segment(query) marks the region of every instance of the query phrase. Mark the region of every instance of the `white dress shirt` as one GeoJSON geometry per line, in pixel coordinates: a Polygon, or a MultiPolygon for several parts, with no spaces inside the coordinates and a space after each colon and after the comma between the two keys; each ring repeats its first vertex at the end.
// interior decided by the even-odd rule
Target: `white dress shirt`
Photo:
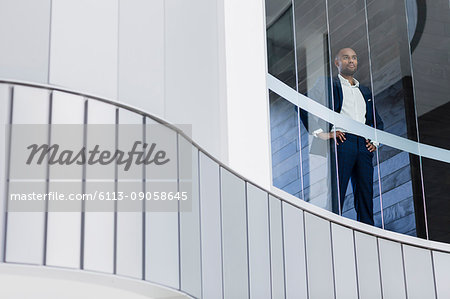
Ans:
{"type": "MultiPolygon", "coordinates": [[[[353,78],[355,84],[351,86],[350,82],[339,74],[338,75],[342,88],[342,105],[341,109],[340,114],[345,115],[350,118],[361,123],[365,124],[366,120],[366,103],[364,98],[359,88],[359,82],[353,78]]],[[[318,134],[323,132],[322,128],[317,130],[312,133],[316,138],[318,134]]],[[[336,130],[344,132],[349,132],[343,128],[337,127],[336,126],[336,130]]],[[[378,146],[378,143],[371,141],[375,146],[378,146]]],[[[334,129],[333,125],[332,132],[334,129]]]]}
{"type": "MultiPolygon", "coordinates": [[[[338,77],[340,81],[342,87],[342,91],[343,99],[342,106],[340,114],[345,115],[352,119],[361,123],[365,124],[366,120],[365,116],[366,112],[366,103],[362,94],[359,88],[359,82],[354,78],[354,85],[351,85],[350,82],[339,74],[338,77]]],[[[347,132],[345,129],[337,127],[336,130],[347,132]]]]}

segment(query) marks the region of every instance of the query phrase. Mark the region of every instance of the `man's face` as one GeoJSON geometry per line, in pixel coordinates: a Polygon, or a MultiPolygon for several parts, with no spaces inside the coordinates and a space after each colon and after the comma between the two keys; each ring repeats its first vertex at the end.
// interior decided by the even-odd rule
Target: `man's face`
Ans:
{"type": "Polygon", "coordinates": [[[345,48],[340,50],[335,60],[335,64],[339,71],[339,73],[344,75],[351,76],[356,72],[358,63],[357,60],[357,56],[354,50],[350,48],[345,48]]]}

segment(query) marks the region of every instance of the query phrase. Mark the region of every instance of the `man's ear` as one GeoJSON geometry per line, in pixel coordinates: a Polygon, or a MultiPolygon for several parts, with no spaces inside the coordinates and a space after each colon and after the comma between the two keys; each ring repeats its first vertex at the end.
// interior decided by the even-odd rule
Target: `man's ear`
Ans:
{"type": "Polygon", "coordinates": [[[335,66],[338,68],[339,68],[339,63],[337,57],[334,61],[335,66]]]}

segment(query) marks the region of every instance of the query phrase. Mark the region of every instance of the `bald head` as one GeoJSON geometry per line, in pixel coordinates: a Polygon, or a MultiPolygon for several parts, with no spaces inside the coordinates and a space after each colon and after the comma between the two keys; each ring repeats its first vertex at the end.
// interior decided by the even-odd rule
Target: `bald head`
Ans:
{"type": "Polygon", "coordinates": [[[349,48],[343,48],[338,51],[338,52],[335,58],[335,65],[338,69],[340,74],[344,76],[352,76],[356,72],[358,63],[357,59],[357,55],[355,51],[353,49],[349,48]]]}

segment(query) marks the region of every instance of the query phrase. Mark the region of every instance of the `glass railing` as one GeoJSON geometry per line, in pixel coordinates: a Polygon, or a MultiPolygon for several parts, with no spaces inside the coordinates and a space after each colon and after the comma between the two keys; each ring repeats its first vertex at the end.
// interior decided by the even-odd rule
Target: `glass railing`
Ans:
{"type": "MultiPolygon", "coordinates": [[[[447,172],[450,165],[450,154],[448,150],[419,143],[391,133],[373,128],[336,113],[324,106],[319,99],[306,97],[272,76],[268,75],[271,116],[271,138],[273,177],[274,186],[315,205],[348,218],[372,224],[378,227],[401,233],[441,241],[445,240],[429,235],[428,223],[433,223],[433,228],[439,230],[436,224],[444,222],[446,205],[442,203],[442,210],[436,213],[436,208],[427,206],[427,194],[423,189],[424,184],[423,159],[440,164],[447,172]],[[374,152],[367,150],[367,140],[372,140],[379,144],[374,152]],[[344,132],[346,140],[339,139],[340,132],[344,132]],[[370,217],[365,218],[364,207],[370,217]]],[[[385,118],[385,122],[389,125],[389,118],[385,118]]],[[[309,95],[314,98],[314,92],[309,95]]],[[[322,90],[326,88],[325,82],[322,90]]]]}
{"type": "MultiPolygon", "coordinates": [[[[407,155],[412,190],[409,194],[414,198],[417,236],[450,243],[449,219],[450,206],[448,202],[450,169],[447,165],[450,161],[449,106],[450,87],[447,76],[450,64],[448,57],[450,44],[441,42],[450,38],[450,30],[443,30],[442,24],[450,24],[450,8],[446,0],[429,1],[409,0],[401,1],[375,0],[295,0],[287,1],[265,0],[268,73],[294,90],[329,108],[333,108],[337,95],[331,92],[331,81],[338,76],[339,53],[343,49],[350,48],[355,52],[354,67],[350,72],[366,90],[384,123],[383,131],[378,133],[382,145],[377,153],[377,163],[375,167],[388,164],[394,168],[388,171],[384,165],[373,177],[381,177],[380,186],[374,189],[374,194],[383,194],[383,180],[404,180],[406,170],[390,173],[395,167],[393,160],[405,163],[407,155]],[[404,152],[398,158],[398,151],[404,152]]],[[[272,141],[274,185],[306,200],[319,189],[307,189],[307,179],[298,174],[296,179],[292,167],[289,173],[279,173],[285,166],[278,164],[280,157],[292,152],[292,144],[281,142],[285,138],[290,138],[284,126],[295,127],[292,111],[280,116],[281,111],[286,105],[276,100],[278,96],[270,95],[272,114],[272,132],[275,138],[282,135],[282,139],[272,141]],[[280,144],[288,146],[278,152],[280,144]]],[[[305,144],[309,133],[307,125],[298,123],[299,140],[305,144]]],[[[287,100],[309,112],[309,108],[298,103],[283,95],[287,100]]],[[[311,167],[310,163],[298,168],[307,174],[311,167]]],[[[330,188],[321,185],[321,191],[330,188]]],[[[367,137],[360,130],[357,134],[367,137]]],[[[318,205],[327,205],[322,200],[318,205]]],[[[301,165],[297,161],[291,165],[301,165]]]]}

